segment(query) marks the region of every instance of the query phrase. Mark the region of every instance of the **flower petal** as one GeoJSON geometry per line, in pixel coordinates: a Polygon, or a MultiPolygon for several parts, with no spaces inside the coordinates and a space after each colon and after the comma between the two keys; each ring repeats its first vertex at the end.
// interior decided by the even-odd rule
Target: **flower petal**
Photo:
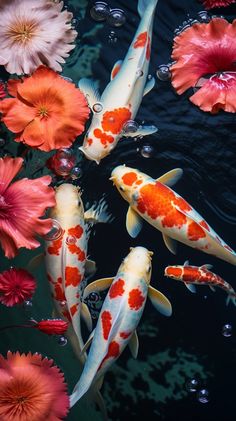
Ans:
{"type": "Polygon", "coordinates": [[[9,130],[10,130],[14,133],[22,132],[26,126],[35,118],[36,114],[36,110],[34,107],[27,105],[23,102],[18,99],[14,98],[8,98],[0,101],[0,110],[3,114],[2,120],[5,124],[9,130]]]}
{"type": "Polygon", "coordinates": [[[20,158],[12,158],[8,156],[4,158],[0,158],[0,195],[4,195],[3,194],[8,187],[13,178],[16,176],[22,167],[23,163],[23,159],[19,157],[20,158]]]}

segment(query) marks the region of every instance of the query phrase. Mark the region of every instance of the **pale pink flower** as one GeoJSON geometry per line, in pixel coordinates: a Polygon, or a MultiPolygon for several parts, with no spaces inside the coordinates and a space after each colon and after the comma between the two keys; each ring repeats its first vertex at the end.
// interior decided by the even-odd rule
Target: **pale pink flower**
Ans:
{"type": "Polygon", "coordinates": [[[71,20],[74,15],[66,10],[62,11],[63,6],[63,2],[55,3],[50,0],[0,0],[0,37],[1,41],[0,58],[0,65],[4,65],[6,69],[9,73],[23,74],[31,74],[39,65],[44,64],[56,71],[62,71],[61,63],[65,63],[64,58],[68,57],[71,50],[76,46],[72,44],[77,35],[76,31],[72,29],[71,20]]]}

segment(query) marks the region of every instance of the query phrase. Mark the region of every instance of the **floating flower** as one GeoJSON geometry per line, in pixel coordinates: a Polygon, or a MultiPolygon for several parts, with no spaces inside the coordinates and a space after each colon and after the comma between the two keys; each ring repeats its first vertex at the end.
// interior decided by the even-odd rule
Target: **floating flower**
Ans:
{"type": "Polygon", "coordinates": [[[32,327],[36,328],[42,332],[47,334],[50,335],[61,335],[65,334],[66,330],[68,329],[69,323],[63,320],[59,319],[50,319],[48,320],[43,320],[39,322],[35,322],[37,323],[32,327]]]}
{"type": "Polygon", "coordinates": [[[9,91],[16,98],[7,98],[0,102],[0,110],[3,114],[2,119],[6,125],[13,133],[17,133],[16,141],[20,141],[32,147],[45,151],[62,148],[68,148],[79,134],[80,135],[84,130],[84,126],[89,116],[89,109],[85,98],[81,91],[77,88],[72,83],[65,80],[52,70],[44,66],[40,66],[31,76],[10,84],[9,91]]]}
{"type": "Polygon", "coordinates": [[[1,80],[0,82],[0,100],[6,97],[6,94],[5,85],[1,80]]]}
{"type": "Polygon", "coordinates": [[[235,3],[236,0],[201,0],[203,3],[206,9],[209,10],[213,8],[226,7],[234,3],[235,3]]]}
{"type": "Polygon", "coordinates": [[[72,29],[71,20],[73,15],[67,11],[62,11],[63,5],[62,1],[56,4],[49,0],[1,0],[0,9],[0,36],[1,42],[0,65],[4,65],[6,69],[9,73],[23,74],[31,74],[39,65],[44,64],[50,67],[56,71],[62,71],[61,63],[65,63],[64,58],[68,57],[71,50],[76,46],[71,44],[75,39],[78,33],[72,29]]]}
{"type": "Polygon", "coordinates": [[[17,304],[21,304],[26,300],[31,299],[34,292],[36,288],[36,282],[34,278],[27,270],[21,269],[12,268],[5,271],[0,274],[0,302],[5,305],[11,307],[17,304]]]}
{"type": "Polygon", "coordinates": [[[51,181],[51,176],[45,176],[32,180],[25,178],[10,184],[12,180],[18,173],[22,167],[23,163],[23,158],[16,158],[6,157],[0,159],[0,242],[6,257],[11,258],[15,257],[19,248],[24,247],[30,249],[34,249],[40,246],[39,241],[35,239],[35,235],[46,235],[50,230],[52,226],[52,219],[39,219],[44,215],[46,208],[55,206],[55,193],[52,187],[48,187],[51,181]]]}
{"type": "Polygon", "coordinates": [[[174,45],[172,57],[175,61],[171,68],[172,78],[172,83],[178,94],[181,94],[191,87],[201,87],[194,95],[190,97],[191,102],[198,106],[204,111],[208,111],[214,114],[222,109],[228,112],[236,112],[236,45],[235,41],[236,33],[236,20],[231,24],[221,18],[214,18],[208,24],[198,23],[189,28],[184,31],[174,39],[174,45]]]}
{"type": "Polygon", "coordinates": [[[1,421],[39,421],[43,420],[54,421],[64,420],[68,412],[69,404],[69,400],[63,374],[58,367],[53,365],[53,361],[43,357],[39,354],[20,354],[19,352],[13,353],[9,351],[6,359],[0,354],[0,417],[1,421]]]}

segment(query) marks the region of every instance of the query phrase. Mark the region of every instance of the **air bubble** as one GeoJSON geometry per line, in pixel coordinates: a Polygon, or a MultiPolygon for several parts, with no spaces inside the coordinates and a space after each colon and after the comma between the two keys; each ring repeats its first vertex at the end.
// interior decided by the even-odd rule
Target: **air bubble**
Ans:
{"type": "Polygon", "coordinates": [[[136,72],[136,75],[139,77],[143,76],[143,71],[140,69],[139,68],[136,72]]]}
{"type": "Polygon", "coordinates": [[[116,43],[118,39],[116,35],[115,31],[110,31],[108,38],[108,42],[111,43],[116,43]]]}
{"type": "Polygon", "coordinates": [[[90,293],[88,297],[88,301],[94,302],[98,302],[100,299],[100,295],[98,293],[94,292],[90,293]]]}
{"type": "Polygon", "coordinates": [[[137,131],[139,127],[138,123],[133,120],[128,120],[124,125],[122,129],[124,131],[122,132],[129,133],[133,133],[137,132],[137,131]]]}
{"type": "Polygon", "coordinates": [[[150,158],[153,154],[154,149],[153,148],[151,145],[145,144],[147,145],[143,145],[140,151],[141,155],[145,158],[150,158]]]}
{"type": "Polygon", "coordinates": [[[2,138],[0,138],[0,147],[1,147],[5,146],[6,142],[6,140],[2,138]]]}
{"type": "Polygon", "coordinates": [[[78,167],[74,167],[71,171],[70,176],[71,174],[72,179],[74,180],[80,177],[82,173],[80,168],[78,167]]]}
{"type": "Polygon", "coordinates": [[[96,21],[100,21],[98,22],[104,21],[106,20],[110,12],[110,9],[107,3],[103,2],[96,2],[92,8],[90,10],[90,14],[92,18],[96,21]]]}
{"type": "Polygon", "coordinates": [[[222,335],[226,337],[231,337],[232,335],[232,325],[230,324],[225,324],[222,329],[222,335]]]}
{"type": "Polygon", "coordinates": [[[25,300],[23,306],[24,304],[24,308],[27,310],[30,310],[31,309],[33,305],[32,300],[25,300]]]}
{"type": "Polygon", "coordinates": [[[66,244],[70,245],[75,244],[77,240],[75,236],[71,235],[69,235],[66,239],[66,244]]]}
{"type": "Polygon", "coordinates": [[[100,113],[103,109],[103,105],[102,104],[98,102],[99,103],[95,103],[92,108],[94,109],[92,110],[96,113],[100,113]]]}
{"type": "Polygon", "coordinates": [[[158,68],[158,70],[156,72],[157,77],[162,81],[168,81],[170,78],[171,77],[171,73],[168,65],[160,65],[158,68]]]}
{"type": "Polygon", "coordinates": [[[44,236],[45,241],[54,241],[61,237],[63,232],[61,227],[57,220],[53,219],[52,220],[52,227],[50,231],[44,236]]]}
{"type": "Polygon", "coordinates": [[[198,392],[197,397],[198,401],[201,403],[208,403],[209,401],[209,393],[207,389],[202,389],[198,392]]]}
{"type": "Polygon", "coordinates": [[[193,393],[197,391],[199,384],[199,382],[195,379],[190,379],[186,384],[186,388],[188,391],[193,393]]]}
{"type": "Polygon", "coordinates": [[[68,341],[66,337],[62,336],[61,335],[58,339],[58,344],[63,347],[66,346],[68,341]]]}
{"type": "Polygon", "coordinates": [[[112,9],[109,14],[107,18],[107,20],[108,24],[115,27],[119,27],[123,26],[126,21],[126,17],[124,11],[121,9],[112,9]]]}
{"type": "Polygon", "coordinates": [[[59,149],[56,154],[57,158],[60,159],[64,159],[68,158],[72,156],[72,152],[71,150],[66,148],[61,148],[63,149],[59,149]]]}

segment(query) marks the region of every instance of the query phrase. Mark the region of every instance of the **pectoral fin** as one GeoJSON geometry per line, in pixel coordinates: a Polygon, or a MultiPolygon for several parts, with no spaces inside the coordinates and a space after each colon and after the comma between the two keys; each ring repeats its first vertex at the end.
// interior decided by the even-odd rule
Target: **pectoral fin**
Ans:
{"type": "Polygon", "coordinates": [[[153,76],[146,84],[146,85],[144,89],[143,96],[144,96],[152,90],[155,85],[155,79],[153,76]]]}
{"type": "Polygon", "coordinates": [[[213,265],[209,264],[205,264],[201,266],[200,269],[211,270],[213,267],[213,265]]]}
{"type": "Polygon", "coordinates": [[[86,276],[91,276],[95,273],[97,269],[96,267],[96,263],[94,261],[87,259],[85,265],[85,272],[86,276]]]}
{"type": "Polygon", "coordinates": [[[209,285],[209,288],[214,292],[215,292],[215,288],[211,285],[209,285]]]}
{"type": "Polygon", "coordinates": [[[170,302],[167,297],[159,291],[149,285],[148,292],[148,296],[156,310],[157,310],[162,314],[166,316],[171,316],[172,312],[172,307],[170,302]]]}
{"type": "Polygon", "coordinates": [[[83,301],[90,293],[95,292],[99,292],[109,288],[114,278],[112,277],[108,278],[103,278],[95,281],[89,284],[84,290],[83,297],[83,301]]]}
{"type": "Polygon", "coordinates": [[[98,89],[98,83],[90,79],[85,78],[81,78],[78,84],[79,89],[83,92],[88,102],[90,108],[93,109],[93,105],[96,103],[100,102],[100,95],[98,89]]]}
{"type": "Polygon", "coordinates": [[[80,355],[84,354],[88,348],[90,346],[94,336],[95,330],[96,329],[94,329],[89,336],[89,337],[81,351],[80,355]]]}
{"type": "Polygon", "coordinates": [[[136,137],[134,138],[142,137],[153,134],[154,133],[158,131],[158,129],[156,126],[152,125],[150,126],[139,126],[139,128],[134,132],[128,132],[122,133],[122,136],[125,137],[136,137]]]}
{"type": "Polygon", "coordinates": [[[44,260],[44,253],[41,253],[37,255],[32,258],[29,262],[27,266],[27,270],[30,271],[32,271],[36,269],[43,264],[44,260]]]}
{"type": "Polygon", "coordinates": [[[196,293],[196,289],[195,285],[189,283],[185,283],[185,285],[190,292],[195,293],[196,293]]]}
{"type": "Polygon", "coordinates": [[[163,239],[166,246],[169,250],[171,253],[176,254],[177,250],[177,245],[175,240],[166,235],[167,234],[162,233],[163,239]]]}
{"type": "Polygon", "coordinates": [[[119,60],[114,64],[111,74],[111,80],[113,80],[119,71],[123,62],[123,60],[119,60]]]}
{"type": "Polygon", "coordinates": [[[126,218],[126,228],[129,234],[132,238],[136,238],[140,231],[141,231],[143,222],[142,223],[142,219],[130,206],[127,213],[126,218]]]}
{"type": "Polygon", "coordinates": [[[160,177],[155,180],[170,187],[177,183],[182,176],[183,174],[183,170],[179,168],[176,168],[166,173],[160,177]]]}
{"type": "Polygon", "coordinates": [[[187,260],[185,261],[183,266],[188,266],[189,265],[189,261],[187,260]]]}
{"type": "Polygon", "coordinates": [[[136,330],[135,330],[131,337],[129,342],[129,346],[131,353],[133,357],[134,358],[136,359],[138,354],[139,344],[139,342],[136,330]]]}
{"type": "Polygon", "coordinates": [[[87,306],[83,301],[81,304],[81,316],[85,322],[86,325],[90,333],[92,330],[92,319],[89,310],[87,306]]]}

